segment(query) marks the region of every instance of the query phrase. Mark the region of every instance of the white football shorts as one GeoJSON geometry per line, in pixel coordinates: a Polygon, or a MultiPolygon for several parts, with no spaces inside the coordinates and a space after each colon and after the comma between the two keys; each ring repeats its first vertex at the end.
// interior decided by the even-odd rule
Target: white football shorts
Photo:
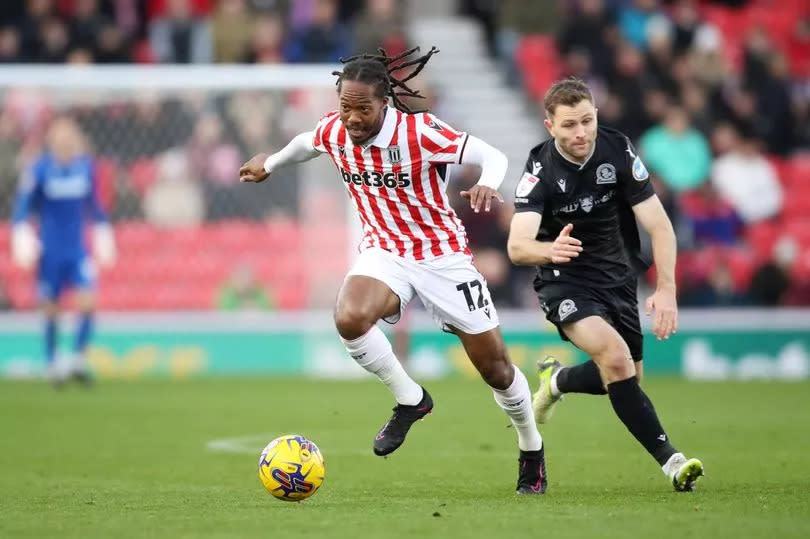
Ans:
{"type": "Polygon", "coordinates": [[[398,321],[411,299],[417,294],[427,310],[443,331],[450,331],[449,325],[467,334],[479,334],[499,326],[498,316],[484,278],[473,265],[471,256],[461,253],[454,253],[429,260],[419,261],[403,258],[380,248],[371,248],[361,252],[347,276],[357,275],[371,277],[385,283],[400,298],[400,313],[383,320],[392,324],[398,321]]]}

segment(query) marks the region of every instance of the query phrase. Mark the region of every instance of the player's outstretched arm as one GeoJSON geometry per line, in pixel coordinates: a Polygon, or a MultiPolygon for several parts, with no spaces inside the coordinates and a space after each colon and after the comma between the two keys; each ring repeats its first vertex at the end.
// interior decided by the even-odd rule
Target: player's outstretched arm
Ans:
{"type": "Polygon", "coordinates": [[[536,239],[542,219],[540,213],[530,212],[521,212],[514,215],[511,222],[507,248],[510,260],[517,265],[533,265],[560,264],[566,263],[577,257],[582,250],[581,241],[571,236],[573,225],[569,223],[561,231],[557,238],[552,242],[541,242],[536,239]]]}
{"type": "Polygon", "coordinates": [[[240,168],[239,173],[240,182],[259,183],[267,179],[276,168],[309,160],[319,155],[312,145],[314,132],[306,132],[298,135],[280,151],[270,155],[263,153],[258,154],[253,157],[240,168]]]}
{"type": "Polygon", "coordinates": [[[657,279],[656,291],[646,300],[646,312],[648,316],[655,312],[653,327],[653,332],[659,340],[668,338],[670,334],[677,331],[678,315],[676,296],[675,270],[677,251],[676,239],[672,225],[658,197],[654,195],[633,206],[633,210],[638,220],[651,237],[654,262],[656,267],[657,279]]]}
{"type": "Polygon", "coordinates": [[[461,197],[470,201],[471,208],[478,214],[482,206],[485,212],[490,212],[493,198],[503,204],[503,199],[498,190],[504,179],[508,166],[508,159],[501,151],[474,136],[468,136],[461,160],[461,164],[474,164],[480,166],[482,170],[479,180],[470,190],[460,192],[461,197]]]}

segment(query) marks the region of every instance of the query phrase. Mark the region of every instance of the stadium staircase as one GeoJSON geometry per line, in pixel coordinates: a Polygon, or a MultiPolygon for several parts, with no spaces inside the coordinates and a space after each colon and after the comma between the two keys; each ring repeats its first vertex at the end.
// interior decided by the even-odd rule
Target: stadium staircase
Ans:
{"type": "Polygon", "coordinates": [[[487,55],[479,26],[473,20],[454,17],[424,17],[416,15],[410,21],[408,30],[410,42],[422,44],[424,50],[433,44],[442,52],[432,58],[426,69],[430,73],[441,73],[441,77],[431,77],[441,102],[435,112],[445,121],[482,139],[504,152],[510,161],[507,178],[502,191],[509,199],[522,172],[529,150],[547,135],[536,115],[524,99],[522,90],[508,87],[498,65],[487,55]]]}

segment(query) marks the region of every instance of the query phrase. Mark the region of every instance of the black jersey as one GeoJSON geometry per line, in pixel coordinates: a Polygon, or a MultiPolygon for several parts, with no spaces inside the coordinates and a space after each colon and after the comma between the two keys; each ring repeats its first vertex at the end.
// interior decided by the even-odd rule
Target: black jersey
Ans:
{"type": "Polygon", "coordinates": [[[648,171],[628,138],[620,132],[610,128],[599,126],[593,154],[582,167],[564,158],[557,149],[552,138],[531,149],[524,173],[517,186],[515,196],[515,212],[537,212],[543,216],[537,241],[554,241],[566,224],[573,223],[572,236],[582,241],[582,251],[579,256],[564,264],[549,264],[538,267],[538,279],[544,282],[561,281],[602,288],[620,286],[649,266],[649,261],[641,254],[639,236],[632,206],[654,195],[648,171]]]}

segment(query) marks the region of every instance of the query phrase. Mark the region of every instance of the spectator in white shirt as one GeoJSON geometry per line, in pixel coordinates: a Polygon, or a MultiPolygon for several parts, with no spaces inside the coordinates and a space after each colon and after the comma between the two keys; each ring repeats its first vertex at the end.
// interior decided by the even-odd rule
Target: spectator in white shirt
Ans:
{"type": "Polygon", "coordinates": [[[716,159],[712,167],[711,182],[716,191],[731,204],[744,222],[751,223],[775,216],[781,211],[783,203],[783,191],[775,169],[762,153],[759,141],[746,134],[738,134],[731,150],[716,159]]]}

